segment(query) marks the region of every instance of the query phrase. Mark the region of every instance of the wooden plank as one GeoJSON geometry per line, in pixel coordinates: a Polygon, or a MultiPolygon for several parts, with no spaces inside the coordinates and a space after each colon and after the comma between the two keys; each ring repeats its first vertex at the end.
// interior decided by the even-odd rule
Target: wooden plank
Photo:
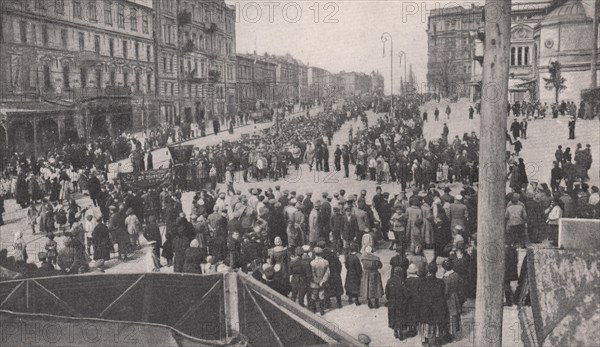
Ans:
{"type": "Polygon", "coordinates": [[[78,311],[73,308],[68,304],[61,299],[56,296],[56,294],[55,294],[35,280],[31,280],[32,282],[49,295],[62,307],[67,310],[70,314],[76,317],[81,317],[81,315],[78,311]]]}
{"type": "Polygon", "coordinates": [[[284,347],[283,343],[282,342],[271,324],[268,318],[265,314],[261,307],[256,300],[251,290],[250,290],[246,287],[248,294],[254,303],[258,310],[261,315],[267,324],[272,333],[275,337],[279,346],[284,347]]]}
{"type": "Polygon", "coordinates": [[[215,291],[218,286],[222,281],[223,280],[218,280],[202,297],[199,301],[190,307],[181,317],[175,324],[174,327],[176,329],[182,324],[194,313],[205,303],[212,292],[215,291]]]}
{"type": "Polygon", "coordinates": [[[100,318],[104,318],[118,303],[132,291],[145,276],[146,275],[142,275],[131,285],[118,297],[112,302],[101,312],[99,316],[100,318]]]}
{"type": "Polygon", "coordinates": [[[4,306],[17,291],[22,287],[24,282],[21,282],[16,286],[0,304],[0,309],[4,306]]]}
{"type": "Polygon", "coordinates": [[[223,287],[224,299],[224,307],[226,327],[226,337],[230,339],[239,335],[240,329],[238,294],[238,282],[237,273],[233,272],[229,272],[224,275],[223,287]]]}
{"type": "Polygon", "coordinates": [[[329,336],[339,343],[345,346],[362,346],[364,345],[348,334],[340,330],[331,328],[332,324],[322,318],[315,315],[314,313],[276,292],[264,284],[258,281],[251,276],[243,273],[238,273],[239,277],[245,285],[259,293],[277,304],[277,306],[282,307],[290,311],[296,315],[301,319],[307,322],[320,332],[329,336]]]}

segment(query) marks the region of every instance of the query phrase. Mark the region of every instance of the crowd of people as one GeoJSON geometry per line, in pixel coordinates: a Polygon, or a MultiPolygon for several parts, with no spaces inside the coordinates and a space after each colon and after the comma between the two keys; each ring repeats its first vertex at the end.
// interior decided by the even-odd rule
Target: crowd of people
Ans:
{"type": "MultiPolygon", "coordinates": [[[[474,298],[476,285],[478,140],[474,133],[449,141],[447,125],[439,139],[425,141],[422,129],[424,120],[419,111],[419,101],[398,101],[394,114],[382,116],[370,127],[364,113],[373,103],[360,98],[347,101],[344,107],[314,115],[289,118],[256,137],[195,150],[192,161],[201,163],[212,184],[206,187],[182,186],[188,176],[179,176],[171,185],[140,190],[109,181],[93,159],[88,176],[74,181],[68,172],[66,156],[55,158],[57,178],[46,181],[46,166],[35,169],[29,160],[17,161],[17,180],[14,197],[27,209],[27,220],[34,234],[39,232],[46,237],[44,249],[38,257],[42,264],[39,268],[27,260],[27,245],[21,232],[16,232],[12,254],[3,254],[1,266],[33,276],[82,273],[95,269],[102,271],[115,258],[125,261],[140,256],[139,248],[147,247],[148,271],[161,271],[166,265],[178,273],[207,274],[235,270],[247,272],[277,292],[322,315],[328,310],[343,306],[343,295],[352,306],[366,303],[371,309],[379,309],[383,297],[387,302],[389,326],[399,340],[419,335],[424,344],[437,345],[457,337],[463,305],[467,299],[474,298]],[[276,186],[272,189],[249,188],[247,193],[235,188],[233,174],[240,171],[244,178],[276,180],[286,175],[288,167],[307,163],[311,170],[329,170],[328,149],[326,145],[345,121],[360,117],[365,127],[350,134],[347,143],[334,151],[334,168],[340,172],[342,163],[348,178],[350,163],[354,164],[357,179],[400,183],[397,193],[378,186],[370,199],[366,189],[352,195],[343,189],[314,195],[309,191],[303,194],[276,186]],[[383,264],[377,250],[384,239],[397,254],[390,260],[391,276],[385,285],[380,272],[383,264]],[[79,207],[71,195],[75,190],[87,190],[93,206],[79,207]],[[183,191],[196,190],[189,211],[181,204],[183,191]],[[459,194],[453,193],[448,183],[462,182],[459,194]],[[341,280],[343,266],[346,270],[345,281],[341,280]],[[424,250],[433,255],[433,259],[427,259],[424,250]]],[[[506,176],[511,190],[506,196],[507,272],[505,287],[507,305],[524,298],[510,289],[510,280],[516,280],[516,248],[547,239],[556,242],[559,217],[579,216],[580,211],[588,209],[597,215],[600,198],[597,186],[589,194],[587,184],[561,186],[560,182],[552,182],[552,190],[544,183],[528,182],[522,161],[517,160],[506,176]]],[[[593,158],[581,154],[579,179],[584,181],[593,158]]],[[[111,161],[100,147],[84,151],[111,161]]],[[[559,168],[564,171],[569,162],[562,151],[559,168]]]]}

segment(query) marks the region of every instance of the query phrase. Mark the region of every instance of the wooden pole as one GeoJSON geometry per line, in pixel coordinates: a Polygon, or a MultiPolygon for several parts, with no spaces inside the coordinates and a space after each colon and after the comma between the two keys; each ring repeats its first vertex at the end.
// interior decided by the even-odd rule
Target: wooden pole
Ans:
{"type": "Polygon", "coordinates": [[[592,51],[591,66],[591,88],[597,88],[597,72],[598,46],[598,20],[600,13],[599,14],[600,8],[600,0],[595,0],[594,8],[593,29],[592,51]]]}
{"type": "Polygon", "coordinates": [[[485,9],[485,58],[483,66],[483,75],[480,134],[481,140],[479,160],[478,225],[477,281],[474,346],[502,346],[502,339],[504,260],[505,207],[506,181],[505,183],[506,168],[505,159],[508,85],[511,24],[511,0],[486,0],[485,9]]]}

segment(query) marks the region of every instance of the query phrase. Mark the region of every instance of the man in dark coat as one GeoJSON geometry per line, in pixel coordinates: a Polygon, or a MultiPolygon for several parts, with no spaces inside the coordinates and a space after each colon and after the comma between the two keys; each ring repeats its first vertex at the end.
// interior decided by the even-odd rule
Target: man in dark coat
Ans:
{"type": "Polygon", "coordinates": [[[327,199],[327,193],[323,193],[323,202],[321,203],[321,207],[318,212],[318,219],[317,219],[319,226],[319,240],[329,241],[330,225],[332,209],[330,204],[327,199]]]}
{"type": "Polygon", "coordinates": [[[336,144],[336,149],[334,153],[334,164],[336,172],[341,171],[341,163],[342,151],[340,148],[339,143],[337,146],[336,144]]]}
{"type": "Polygon", "coordinates": [[[92,174],[88,182],[88,189],[90,196],[91,199],[94,204],[94,206],[98,206],[99,200],[99,195],[101,191],[101,184],[98,178],[95,173],[92,173],[92,174]]]}
{"type": "Polygon", "coordinates": [[[359,233],[359,229],[358,222],[356,216],[352,212],[352,208],[347,206],[344,213],[343,226],[341,236],[343,243],[344,249],[347,249],[352,241],[355,241],[359,233]]]}
{"type": "Polygon", "coordinates": [[[295,249],[295,256],[290,260],[289,271],[291,278],[291,283],[292,294],[291,298],[293,302],[297,299],[299,304],[304,307],[305,305],[304,298],[308,292],[312,273],[310,263],[301,259],[304,253],[303,248],[299,247],[295,249]]]}
{"type": "Polygon", "coordinates": [[[436,278],[437,266],[434,262],[427,265],[427,275],[420,285],[420,291],[421,303],[419,313],[421,339],[424,344],[426,343],[430,346],[438,346],[440,337],[442,337],[443,331],[449,321],[447,305],[445,295],[445,285],[443,280],[436,278]]]}
{"type": "Polygon", "coordinates": [[[418,267],[414,264],[410,264],[407,271],[407,278],[405,282],[409,297],[407,301],[407,307],[404,322],[407,337],[413,337],[417,335],[417,328],[420,321],[420,314],[421,296],[420,292],[423,279],[418,276],[418,267]]]}
{"type": "Polygon", "coordinates": [[[346,145],[344,145],[344,149],[342,153],[343,164],[344,168],[344,177],[347,178],[349,177],[349,171],[350,157],[350,153],[346,145]]]}
{"type": "Polygon", "coordinates": [[[101,261],[99,267],[101,270],[104,262],[110,260],[110,251],[112,247],[109,230],[107,226],[100,220],[93,230],[92,235],[92,242],[94,249],[93,259],[96,261],[101,261]]]}
{"type": "Polygon", "coordinates": [[[232,269],[238,268],[242,265],[241,262],[241,249],[240,236],[239,232],[235,231],[230,234],[227,240],[227,246],[228,254],[227,259],[229,267],[234,268],[232,269]]]}
{"type": "Polygon", "coordinates": [[[402,340],[404,339],[404,335],[403,331],[404,327],[404,320],[406,316],[406,311],[410,294],[404,283],[405,272],[402,268],[398,267],[393,270],[390,278],[385,287],[385,295],[388,302],[388,326],[393,329],[395,338],[402,340]]]}
{"type": "Polygon", "coordinates": [[[326,290],[326,298],[324,302],[326,308],[330,308],[330,298],[335,297],[337,301],[338,308],[342,308],[342,304],[341,297],[344,292],[344,290],[341,277],[342,265],[337,254],[329,248],[326,245],[324,241],[319,241],[318,246],[323,247],[323,258],[329,262],[329,266],[330,274],[327,285],[326,290]]]}
{"type": "Polygon", "coordinates": [[[350,246],[350,253],[346,256],[345,265],[347,271],[344,289],[345,289],[350,304],[354,302],[356,306],[360,305],[359,299],[362,275],[362,267],[361,262],[358,256],[359,247],[357,243],[353,242],[350,246]]]}

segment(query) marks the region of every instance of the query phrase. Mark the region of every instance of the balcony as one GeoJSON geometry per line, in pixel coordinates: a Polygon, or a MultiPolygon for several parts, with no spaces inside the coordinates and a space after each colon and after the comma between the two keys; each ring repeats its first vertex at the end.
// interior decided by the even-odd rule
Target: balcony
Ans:
{"type": "Polygon", "coordinates": [[[100,59],[100,55],[98,52],[94,51],[82,51],[78,53],[78,58],[80,62],[84,62],[93,63],[98,62],[100,59]]]}
{"type": "Polygon", "coordinates": [[[185,11],[181,11],[177,16],[177,21],[179,26],[184,26],[192,23],[192,16],[190,12],[183,10],[185,11]]]}
{"type": "Polygon", "coordinates": [[[62,101],[74,101],[97,98],[100,97],[124,97],[132,95],[132,88],[123,86],[108,86],[104,88],[93,87],[62,89],[59,91],[51,89],[52,90],[41,91],[40,97],[45,100],[57,102],[62,101]]]}

